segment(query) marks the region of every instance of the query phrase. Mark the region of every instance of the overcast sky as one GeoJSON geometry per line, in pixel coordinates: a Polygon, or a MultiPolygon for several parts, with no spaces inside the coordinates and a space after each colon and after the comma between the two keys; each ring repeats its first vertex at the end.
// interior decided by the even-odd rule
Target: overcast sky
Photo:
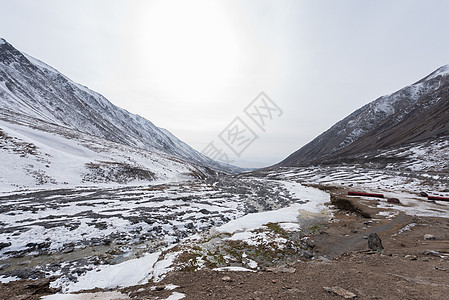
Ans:
{"type": "Polygon", "coordinates": [[[340,0],[319,1],[247,0],[205,1],[69,0],[1,0],[0,35],[17,48],[51,65],[70,78],[102,94],[116,105],[143,116],[159,126],[167,129],[200,152],[213,140],[237,165],[256,167],[269,165],[278,162],[360,107],[382,95],[388,94],[416,81],[441,66],[449,63],[448,15],[449,1],[425,0],[382,1],[340,0]],[[237,157],[217,136],[238,116],[259,137],[237,157]],[[263,90],[284,113],[267,122],[264,132],[244,114],[244,109],[263,90]]]}

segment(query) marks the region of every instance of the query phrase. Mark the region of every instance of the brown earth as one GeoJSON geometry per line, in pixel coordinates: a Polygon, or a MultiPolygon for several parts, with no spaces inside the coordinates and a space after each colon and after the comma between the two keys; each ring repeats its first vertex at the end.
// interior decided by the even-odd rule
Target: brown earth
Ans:
{"type": "MultiPolygon", "coordinates": [[[[118,290],[132,299],[165,299],[175,291],[186,295],[185,299],[342,299],[345,298],[325,290],[326,288],[339,287],[356,295],[357,299],[449,299],[449,218],[413,217],[402,214],[390,219],[376,215],[380,210],[367,205],[374,200],[350,199],[350,204],[343,205],[328,224],[311,236],[308,243],[313,249],[316,259],[273,269],[255,272],[219,272],[206,269],[195,272],[175,272],[168,275],[162,282],[130,287],[118,290]],[[372,232],[378,233],[385,249],[381,252],[369,251],[366,237],[372,232]],[[162,288],[169,284],[180,286],[171,292],[162,288]],[[428,240],[424,239],[425,234],[432,234],[436,239],[428,240]],[[156,285],[160,291],[154,290],[156,285]]],[[[39,299],[40,296],[52,292],[43,285],[29,286],[30,281],[18,281],[0,285],[0,299],[39,299]]]]}

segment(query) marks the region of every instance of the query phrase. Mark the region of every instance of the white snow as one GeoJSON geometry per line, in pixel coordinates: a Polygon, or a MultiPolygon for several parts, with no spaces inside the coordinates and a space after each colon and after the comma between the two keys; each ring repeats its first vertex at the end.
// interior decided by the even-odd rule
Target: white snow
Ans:
{"type": "Polygon", "coordinates": [[[178,288],[179,288],[179,286],[172,284],[169,284],[165,285],[165,290],[172,290],[178,288]]]}
{"type": "MultiPolygon", "coordinates": [[[[11,145],[12,149],[8,150],[8,145],[1,149],[0,162],[0,192],[4,192],[27,188],[68,188],[83,185],[108,185],[117,186],[117,183],[109,182],[86,181],[85,176],[92,173],[87,164],[100,164],[100,162],[107,162],[125,164],[149,170],[155,174],[156,178],[154,182],[147,180],[146,183],[156,183],[192,179],[187,174],[196,169],[188,163],[178,160],[174,160],[166,156],[117,144],[89,136],[83,136],[81,133],[75,136],[66,136],[30,128],[26,126],[0,121],[0,129],[9,136],[15,138],[16,143],[35,145],[37,154],[24,155],[11,145]],[[40,182],[38,178],[43,178],[46,182],[40,182]]],[[[139,184],[143,181],[135,181],[130,183],[139,184]]]]}
{"type": "Polygon", "coordinates": [[[165,299],[168,300],[179,300],[185,298],[185,294],[177,292],[173,292],[168,298],[165,299]]]}
{"type": "Polygon", "coordinates": [[[158,261],[154,266],[151,273],[152,273],[152,277],[151,278],[156,282],[162,280],[166,273],[167,273],[173,269],[171,267],[174,261],[180,253],[181,252],[171,252],[166,255],[163,259],[158,261]]]}
{"type": "MultiPolygon", "coordinates": [[[[250,231],[259,228],[263,225],[269,223],[297,223],[300,210],[307,211],[313,213],[319,213],[326,209],[324,203],[329,202],[329,194],[318,189],[310,187],[307,187],[297,183],[285,181],[279,181],[289,190],[292,195],[300,201],[308,201],[305,203],[295,203],[290,206],[276,210],[249,214],[216,228],[217,231],[222,232],[233,233],[239,231],[250,231]]],[[[245,238],[245,235],[250,234],[247,232],[243,232],[241,238],[245,238]]]]}
{"type": "Polygon", "coordinates": [[[292,232],[297,231],[298,231],[302,228],[301,227],[299,224],[295,223],[279,223],[279,225],[283,230],[292,232]]]}
{"type": "Polygon", "coordinates": [[[8,277],[4,276],[0,276],[0,283],[6,283],[14,281],[20,280],[21,278],[14,276],[8,277]]]}
{"type": "Polygon", "coordinates": [[[217,271],[237,271],[252,272],[256,272],[253,270],[242,267],[234,266],[227,266],[229,267],[225,267],[215,268],[212,270],[217,271]]]}
{"type": "Polygon", "coordinates": [[[274,223],[285,222],[296,222],[299,215],[299,210],[303,206],[300,204],[294,204],[288,207],[273,211],[268,211],[257,213],[249,214],[238,219],[232,221],[217,228],[216,227],[217,231],[222,232],[235,233],[233,232],[244,230],[253,230],[258,228],[265,224],[270,222],[274,223]]]}
{"type": "MultiPolygon", "coordinates": [[[[108,288],[125,287],[144,283],[153,277],[153,273],[155,270],[155,265],[161,253],[157,251],[156,253],[148,254],[142,258],[129,260],[119,264],[113,265],[106,265],[100,266],[96,269],[89,271],[85,274],[79,277],[77,282],[70,282],[72,281],[58,279],[50,284],[53,287],[61,287],[63,292],[73,292],[97,288],[108,288]]],[[[159,276],[162,271],[160,268],[156,270],[159,276]]]]}
{"type": "Polygon", "coordinates": [[[117,292],[97,292],[99,293],[95,293],[73,294],[57,294],[45,296],[41,297],[41,300],[121,300],[132,299],[127,296],[127,295],[117,292]]]}
{"type": "Polygon", "coordinates": [[[248,264],[247,262],[248,267],[250,267],[252,269],[256,269],[258,267],[258,263],[256,261],[249,259],[248,260],[248,264]]]}

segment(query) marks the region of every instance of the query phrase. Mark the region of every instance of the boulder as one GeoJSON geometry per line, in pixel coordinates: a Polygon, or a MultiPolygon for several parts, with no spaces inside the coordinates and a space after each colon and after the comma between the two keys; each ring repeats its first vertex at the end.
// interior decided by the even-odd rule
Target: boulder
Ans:
{"type": "Polygon", "coordinates": [[[378,233],[371,233],[368,237],[368,248],[375,251],[379,250],[383,250],[384,248],[382,244],[382,242],[380,238],[377,234],[378,233]]]}
{"type": "Polygon", "coordinates": [[[9,242],[0,242],[0,250],[7,247],[11,246],[11,243],[9,242]]]}

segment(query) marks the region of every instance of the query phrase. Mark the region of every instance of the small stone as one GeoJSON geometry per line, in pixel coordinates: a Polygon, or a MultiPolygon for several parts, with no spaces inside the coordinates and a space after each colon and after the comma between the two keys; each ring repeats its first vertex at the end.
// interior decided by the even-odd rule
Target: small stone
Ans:
{"type": "Polygon", "coordinates": [[[295,273],[296,271],[296,269],[295,268],[283,267],[269,267],[264,270],[268,272],[279,273],[295,273]]]}
{"type": "Polygon", "coordinates": [[[332,261],[326,257],[322,256],[319,256],[317,260],[322,262],[329,263],[332,261]]]}
{"type": "Polygon", "coordinates": [[[314,257],[313,252],[308,250],[304,252],[303,255],[305,258],[310,259],[314,257]]]}
{"type": "Polygon", "coordinates": [[[422,253],[424,255],[433,256],[440,257],[440,253],[437,251],[431,250],[427,250],[422,253]]]}
{"type": "Polygon", "coordinates": [[[232,282],[233,281],[230,276],[224,276],[222,279],[222,281],[227,282],[232,282]]]}
{"type": "Polygon", "coordinates": [[[441,267],[435,267],[436,270],[445,271],[446,271],[446,269],[441,267]]]}
{"type": "Polygon", "coordinates": [[[64,253],[65,254],[73,252],[75,250],[74,246],[69,246],[65,247],[64,249],[62,249],[61,253],[64,253]]]}
{"type": "Polygon", "coordinates": [[[158,285],[160,286],[155,286],[154,290],[155,288],[155,291],[161,291],[165,289],[165,286],[163,285],[158,285]]]}
{"type": "Polygon", "coordinates": [[[424,237],[425,240],[436,240],[436,237],[434,235],[430,234],[425,234],[424,237]]]}
{"type": "Polygon", "coordinates": [[[428,194],[425,192],[420,192],[419,195],[423,197],[428,197],[428,194]]]}
{"type": "Polygon", "coordinates": [[[387,202],[392,203],[399,204],[400,202],[400,200],[396,198],[389,198],[388,197],[387,202]]]}
{"type": "Polygon", "coordinates": [[[346,299],[353,299],[357,297],[357,295],[342,288],[337,286],[333,287],[323,287],[323,288],[326,292],[334,294],[345,298],[346,299]]]}
{"type": "Polygon", "coordinates": [[[308,239],[307,238],[306,244],[311,248],[315,248],[316,246],[316,244],[314,240],[308,239]]]}
{"type": "Polygon", "coordinates": [[[413,255],[406,255],[405,258],[410,260],[413,261],[417,260],[417,257],[413,255]]]}
{"type": "Polygon", "coordinates": [[[279,268],[279,271],[282,273],[291,273],[291,274],[296,272],[296,269],[292,267],[281,267],[283,268],[279,268]]]}

